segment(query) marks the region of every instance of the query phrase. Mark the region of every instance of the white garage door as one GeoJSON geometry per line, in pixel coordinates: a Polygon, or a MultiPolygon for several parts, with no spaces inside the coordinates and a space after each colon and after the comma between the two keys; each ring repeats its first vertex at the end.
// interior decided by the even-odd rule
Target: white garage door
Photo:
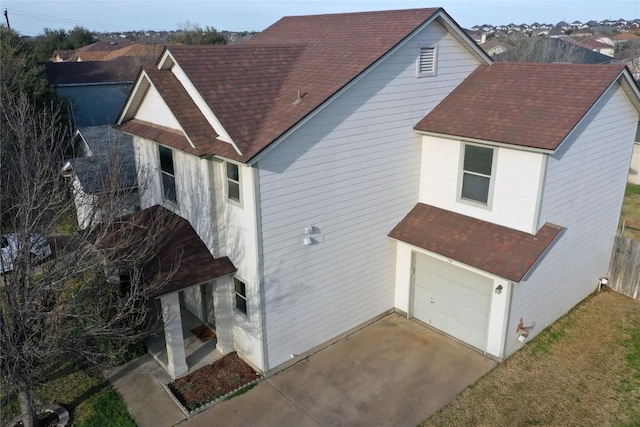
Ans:
{"type": "Polygon", "coordinates": [[[419,320],[481,350],[486,350],[487,332],[493,287],[493,280],[468,271],[428,256],[416,253],[413,300],[413,316],[419,320]]]}

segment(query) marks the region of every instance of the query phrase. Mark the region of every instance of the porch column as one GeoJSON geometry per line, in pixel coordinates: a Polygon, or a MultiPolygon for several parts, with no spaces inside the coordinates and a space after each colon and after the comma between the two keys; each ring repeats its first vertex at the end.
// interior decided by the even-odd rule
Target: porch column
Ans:
{"type": "Polygon", "coordinates": [[[233,351],[233,331],[232,333],[233,323],[232,319],[233,313],[233,295],[232,291],[233,285],[233,276],[222,277],[217,279],[214,291],[214,297],[216,332],[217,337],[216,349],[223,354],[233,351]]]}
{"type": "Polygon", "coordinates": [[[167,355],[167,368],[172,378],[176,378],[188,372],[184,343],[180,310],[179,292],[160,296],[162,309],[167,355]]]}

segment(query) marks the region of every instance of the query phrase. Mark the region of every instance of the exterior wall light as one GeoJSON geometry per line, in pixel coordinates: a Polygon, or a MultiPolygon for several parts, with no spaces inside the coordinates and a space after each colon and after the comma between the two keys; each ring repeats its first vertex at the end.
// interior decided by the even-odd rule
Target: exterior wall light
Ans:
{"type": "Polygon", "coordinates": [[[500,295],[503,289],[503,286],[501,285],[499,285],[495,288],[494,292],[495,294],[500,295]]]}

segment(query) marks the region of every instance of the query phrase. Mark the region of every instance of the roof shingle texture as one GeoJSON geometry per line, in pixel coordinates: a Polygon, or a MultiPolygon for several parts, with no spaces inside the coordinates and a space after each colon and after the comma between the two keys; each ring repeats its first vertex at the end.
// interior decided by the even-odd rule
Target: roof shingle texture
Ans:
{"type": "Polygon", "coordinates": [[[169,70],[159,70],[156,68],[150,67],[145,70],[155,88],[156,88],[194,145],[196,150],[204,153],[208,153],[213,142],[218,136],[175,75],[169,70]]]}
{"type": "Polygon", "coordinates": [[[249,160],[311,112],[400,42],[440,9],[414,9],[408,10],[322,15],[283,18],[246,44],[239,46],[171,46],[167,48],[242,152],[241,160],[249,160]],[[302,96],[301,102],[295,102],[299,91],[302,96]]]}
{"type": "Polygon", "coordinates": [[[117,245],[119,251],[130,251],[143,250],[151,255],[142,266],[142,274],[145,284],[156,287],[151,290],[151,296],[156,297],[215,279],[235,272],[236,268],[228,257],[214,258],[188,221],[159,205],[156,205],[121,218],[111,225],[111,229],[104,240],[99,241],[98,250],[104,245],[106,257],[112,248],[113,242],[122,240],[121,246],[117,245]],[[161,234],[151,242],[151,247],[147,247],[148,243],[143,243],[138,247],[138,241],[144,242],[150,231],[154,236],[159,226],[163,226],[161,234]],[[132,243],[132,247],[125,247],[132,243]]]}
{"type": "Polygon", "coordinates": [[[424,204],[419,203],[409,213],[388,235],[393,238],[435,253],[515,282],[520,282],[559,234],[563,228],[547,223],[534,235],[501,226],[424,204]]]}
{"type": "Polygon", "coordinates": [[[558,147],[605,91],[624,71],[624,64],[591,65],[586,64],[495,63],[479,67],[435,108],[415,126],[415,130],[503,143],[539,149],[554,150],[558,147]]]}

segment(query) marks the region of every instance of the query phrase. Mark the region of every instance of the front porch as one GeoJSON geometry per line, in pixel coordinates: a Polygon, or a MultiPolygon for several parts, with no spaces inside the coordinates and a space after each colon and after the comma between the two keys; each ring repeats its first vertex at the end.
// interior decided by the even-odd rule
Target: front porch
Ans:
{"type": "MultiPolygon", "coordinates": [[[[186,375],[223,357],[223,353],[217,349],[217,337],[203,342],[191,331],[197,327],[205,325],[202,321],[186,309],[181,308],[180,313],[182,328],[183,343],[186,360],[187,370],[184,374],[186,375]]],[[[171,372],[170,369],[166,338],[163,330],[147,339],[146,344],[148,351],[151,355],[167,372],[171,372]]]]}

